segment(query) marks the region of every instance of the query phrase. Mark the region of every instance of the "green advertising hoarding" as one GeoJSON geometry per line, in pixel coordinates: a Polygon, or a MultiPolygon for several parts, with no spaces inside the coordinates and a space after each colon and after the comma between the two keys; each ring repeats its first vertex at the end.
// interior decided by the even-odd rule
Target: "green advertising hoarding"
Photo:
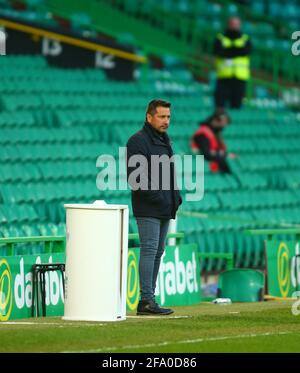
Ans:
{"type": "MultiPolygon", "coordinates": [[[[32,301],[32,265],[42,263],[64,262],[64,253],[56,253],[54,254],[47,254],[24,256],[9,256],[0,258],[0,321],[4,321],[22,318],[26,318],[31,317],[32,301]]],[[[62,277],[60,273],[56,272],[46,273],[46,296],[47,316],[63,315],[63,292],[62,277]]]]}
{"type": "Polygon", "coordinates": [[[300,289],[300,257],[298,256],[300,252],[300,243],[297,241],[289,241],[285,242],[276,240],[269,240],[266,245],[267,264],[268,282],[268,293],[273,296],[280,297],[292,297],[294,292],[300,289]]]}
{"type": "MultiPolygon", "coordinates": [[[[53,253],[47,254],[24,256],[12,256],[0,257],[0,321],[5,321],[31,317],[32,311],[32,264],[65,262],[65,257],[64,253],[53,253]]],[[[157,300],[162,305],[185,305],[199,303],[201,299],[200,277],[197,250],[196,245],[190,244],[189,245],[173,246],[168,246],[163,257],[158,277],[157,288],[157,300]]],[[[47,316],[63,316],[63,288],[61,274],[58,272],[50,272],[46,274],[46,296],[47,316]]],[[[135,310],[139,297],[139,282],[138,271],[139,249],[129,249],[128,260],[127,310],[135,310]]]]}
{"type": "MultiPolygon", "coordinates": [[[[201,299],[200,268],[199,265],[197,247],[196,243],[177,246],[167,246],[161,262],[160,268],[157,281],[156,298],[159,304],[163,306],[188,305],[199,303],[201,299]]],[[[127,309],[134,310],[137,306],[139,298],[139,280],[138,271],[139,249],[129,249],[128,258],[128,273],[127,296],[127,309]]]]}

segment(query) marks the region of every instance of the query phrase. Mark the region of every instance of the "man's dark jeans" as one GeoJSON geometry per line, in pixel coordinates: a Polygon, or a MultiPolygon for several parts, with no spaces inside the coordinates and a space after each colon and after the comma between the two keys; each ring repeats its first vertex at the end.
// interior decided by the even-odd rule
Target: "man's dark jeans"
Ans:
{"type": "Polygon", "coordinates": [[[140,240],[140,253],[139,270],[140,284],[141,300],[154,300],[155,287],[161,259],[163,253],[170,220],[166,220],[148,217],[136,217],[140,240]]]}

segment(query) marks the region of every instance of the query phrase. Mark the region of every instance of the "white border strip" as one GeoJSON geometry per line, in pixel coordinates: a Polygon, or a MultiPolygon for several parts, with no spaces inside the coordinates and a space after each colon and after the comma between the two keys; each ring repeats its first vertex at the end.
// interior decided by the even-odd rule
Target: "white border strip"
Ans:
{"type": "Polygon", "coordinates": [[[190,318],[193,316],[166,316],[158,315],[154,316],[148,315],[140,315],[136,316],[126,316],[126,318],[137,319],[154,319],[158,320],[167,319],[179,319],[190,318]]]}
{"type": "Polygon", "coordinates": [[[0,322],[0,328],[2,324],[3,325],[20,325],[25,326],[23,325],[38,326],[56,326],[63,327],[74,326],[78,327],[85,326],[103,326],[106,324],[98,323],[70,323],[68,322],[64,323],[60,323],[52,322],[54,323],[48,322],[17,322],[9,321],[7,322],[0,322]]]}

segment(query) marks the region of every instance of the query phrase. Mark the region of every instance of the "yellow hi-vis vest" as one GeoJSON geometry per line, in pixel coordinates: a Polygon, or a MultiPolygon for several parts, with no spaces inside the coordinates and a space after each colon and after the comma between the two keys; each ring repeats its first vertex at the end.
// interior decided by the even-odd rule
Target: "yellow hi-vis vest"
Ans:
{"type": "MultiPolygon", "coordinates": [[[[248,80],[250,76],[250,71],[249,67],[250,63],[250,60],[248,56],[240,56],[242,57],[237,57],[226,59],[227,58],[217,57],[216,60],[216,68],[217,78],[221,79],[224,78],[235,78],[243,80],[248,80]]],[[[233,40],[221,34],[216,35],[220,40],[222,44],[223,48],[231,48],[229,47],[243,48],[248,40],[248,35],[243,34],[241,37],[233,40]]]]}

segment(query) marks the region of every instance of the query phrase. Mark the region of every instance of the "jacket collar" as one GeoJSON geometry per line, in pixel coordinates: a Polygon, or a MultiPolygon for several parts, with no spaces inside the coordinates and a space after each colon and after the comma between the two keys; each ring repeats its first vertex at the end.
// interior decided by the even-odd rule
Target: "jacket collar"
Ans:
{"type": "Polygon", "coordinates": [[[143,128],[150,137],[153,143],[157,145],[168,146],[170,146],[170,139],[166,132],[165,134],[164,132],[161,136],[146,120],[143,128]]]}
{"type": "Polygon", "coordinates": [[[229,37],[231,39],[237,39],[241,37],[242,36],[242,32],[238,30],[233,30],[227,29],[225,32],[225,36],[229,37]]]}
{"type": "Polygon", "coordinates": [[[223,129],[219,129],[219,130],[212,126],[208,123],[203,123],[202,126],[204,126],[208,127],[217,138],[221,137],[221,136],[223,129]]]}

